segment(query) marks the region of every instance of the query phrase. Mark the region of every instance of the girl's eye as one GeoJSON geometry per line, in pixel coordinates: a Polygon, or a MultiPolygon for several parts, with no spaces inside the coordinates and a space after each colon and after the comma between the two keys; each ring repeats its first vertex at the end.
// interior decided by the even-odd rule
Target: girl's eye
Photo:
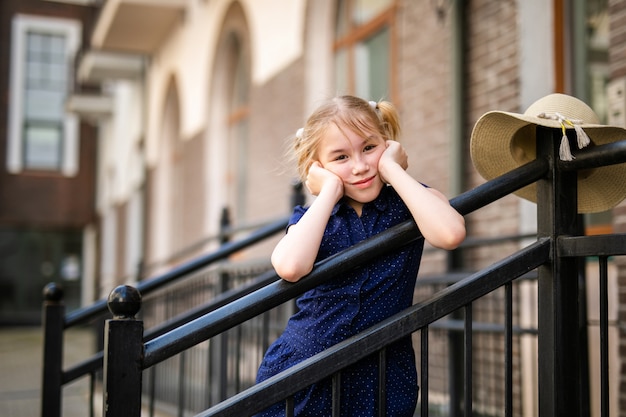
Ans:
{"type": "Polygon", "coordinates": [[[365,145],[364,151],[369,151],[375,148],[377,146],[375,145],[367,145],[366,147],[365,145]]]}
{"type": "Polygon", "coordinates": [[[340,155],[336,157],[335,160],[343,160],[347,158],[347,156],[345,155],[340,155]]]}

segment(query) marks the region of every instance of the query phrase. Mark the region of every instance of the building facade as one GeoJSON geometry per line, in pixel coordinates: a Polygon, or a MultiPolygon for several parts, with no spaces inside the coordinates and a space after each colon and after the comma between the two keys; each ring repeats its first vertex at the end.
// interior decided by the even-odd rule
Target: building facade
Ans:
{"type": "Polygon", "coordinates": [[[93,278],[93,271],[85,270],[84,247],[96,244],[95,230],[97,222],[95,208],[95,193],[97,133],[94,127],[65,110],[65,101],[74,87],[73,67],[75,59],[82,45],[87,43],[96,11],[79,4],[62,4],[45,1],[21,0],[7,0],[0,5],[1,30],[0,35],[2,110],[0,117],[0,158],[3,168],[0,173],[0,323],[17,324],[31,324],[41,320],[42,289],[48,282],[55,281],[63,284],[68,307],[77,308],[91,298],[81,299],[83,293],[82,282],[87,277],[93,278]]]}

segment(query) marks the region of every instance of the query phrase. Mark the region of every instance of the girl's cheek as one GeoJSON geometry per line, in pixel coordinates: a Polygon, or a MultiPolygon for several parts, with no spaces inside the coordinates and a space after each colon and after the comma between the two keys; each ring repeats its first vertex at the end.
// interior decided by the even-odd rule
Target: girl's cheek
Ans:
{"type": "Polygon", "coordinates": [[[333,172],[334,174],[338,176],[342,179],[344,179],[347,171],[344,167],[340,167],[339,169],[335,169],[333,172]]]}
{"type": "Polygon", "coordinates": [[[372,161],[372,165],[376,167],[377,167],[383,155],[383,152],[379,152],[373,159],[372,161]]]}

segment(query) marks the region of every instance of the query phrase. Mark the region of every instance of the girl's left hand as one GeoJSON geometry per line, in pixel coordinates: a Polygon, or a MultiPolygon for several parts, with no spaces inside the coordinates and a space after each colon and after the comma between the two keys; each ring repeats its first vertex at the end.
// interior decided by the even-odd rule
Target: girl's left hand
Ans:
{"type": "Polygon", "coordinates": [[[379,172],[383,178],[384,182],[388,182],[385,178],[386,172],[386,168],[392,164],[397,164],[405,170],[408,168],[408,155],[405,149],[399,142],[391,140],[387,140],[385,144],[386,149],[381,156],[379,160],[378,167],[379,172]]]}

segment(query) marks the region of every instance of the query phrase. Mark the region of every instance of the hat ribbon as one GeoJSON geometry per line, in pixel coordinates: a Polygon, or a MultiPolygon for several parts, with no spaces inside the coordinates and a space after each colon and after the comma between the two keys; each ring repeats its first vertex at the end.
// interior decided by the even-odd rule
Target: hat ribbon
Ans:
{"type": "Polygon", "coordinates": [[[559,152],[560,159],[564,161],[570,161],[576,158],[571,153],[568,139],[566,133],[566,124],[574,128],[577,138],[577,144],[579,149],[586,147],[591,142],[589,137],[580,125],[584,122],[579,119],[569,119],[557,112],[553,114],[541,113],[536,117],[547,119],[556,120],[561,124],[562,136],[559,152]]]}

